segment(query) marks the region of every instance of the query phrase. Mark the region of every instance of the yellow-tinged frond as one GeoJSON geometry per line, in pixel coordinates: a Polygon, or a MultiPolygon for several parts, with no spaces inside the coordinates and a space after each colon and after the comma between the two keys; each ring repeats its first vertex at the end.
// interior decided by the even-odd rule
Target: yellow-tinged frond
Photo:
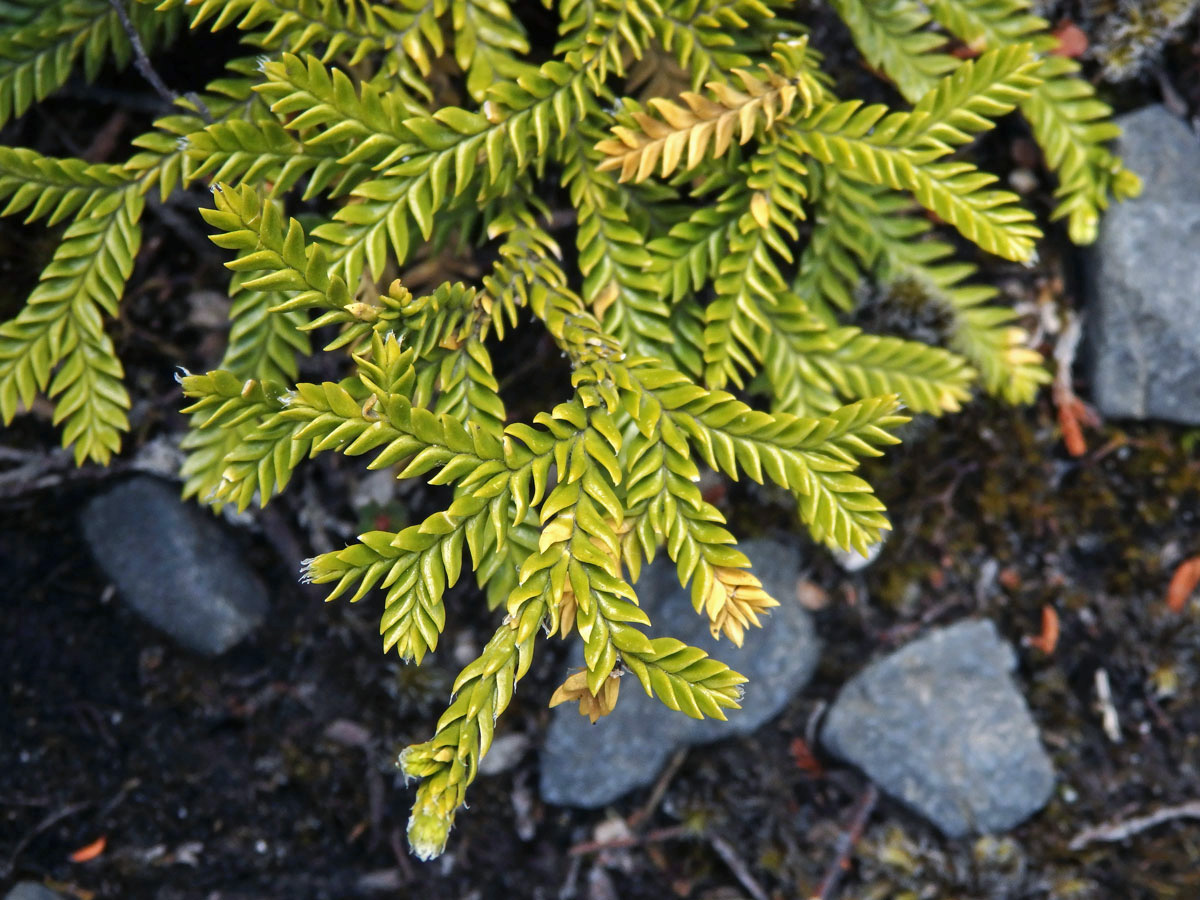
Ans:
{"type": "Polygon", "coordinates": [[[593,725],[602,717],[610,714],[615,708],[619,695],[621,674],[615,671],[606,678],[598,691],[594,692],[588,687],[586,671],[579,671],[569,676],[552,694],[548,706],[552,708],[565,702],[578,702],[579,714],[588,717],[593,725]]]}
{"type": "Polygon", "coordinates": [[[742,644],[746,627],[761,627],[759,616],[779,603],[766,592],[761,583],[749,570],[717,565],[713,570],[713,580],[703,601],[703,609],[710,621],[711,630],[714,638],[723,633],[739,648],[742,644]]]}
{"type": "Polygon", "coordinates": [[[732,70],[743,86],[740,90],[727,83],[712,81],[706,84],[711,96],[688,92],[679,95],[685,106],[663,98],[653,98],[650,103],[658,118],[636,108],[630,113],[631,125],[613,125],[612,132],[616,139],[603,139],[596,144],[596,149],[607,157],[598,166],[601,171],[620,169],[619,180],[640,182],[650,177],[658,167],[661,177],[668,177],[682,165],[685,170],[695,169],[702,161],[723,157],[735,141],[744,144],[770,130],[778,119],[788,117],[796,107],[800,114],[808,115],[821,91],[806,71],[788,78],[762,64],[758,73],[738,68],[732,70]]]}

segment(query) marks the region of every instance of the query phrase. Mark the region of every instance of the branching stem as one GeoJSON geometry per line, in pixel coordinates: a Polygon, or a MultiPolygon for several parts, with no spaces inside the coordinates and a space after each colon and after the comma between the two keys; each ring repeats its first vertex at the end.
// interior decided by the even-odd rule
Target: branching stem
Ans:
{"type": "MultiPolygon", "coordinates": [[[[180,95],[168,87],[151,63],[139,35],[130,18],[127,10],[122,0],[108,0],[116,15],[133,49],[135,67],[161,98],[172,107],[178,102],[180,95]]],[[[194,107],[196,111],[207,124],[212,124],[215,120],[203,100],[193,92],[188,92],[184,96],[194,107]]]]}

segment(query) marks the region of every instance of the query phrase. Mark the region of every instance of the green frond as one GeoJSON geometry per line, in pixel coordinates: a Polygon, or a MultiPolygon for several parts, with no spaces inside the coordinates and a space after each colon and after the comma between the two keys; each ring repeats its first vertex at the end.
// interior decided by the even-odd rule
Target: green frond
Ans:
{"type": "Polygon", "coordinates": [[[191,414],[191,426],[180,444],[186,455],[180,473],[184,480],[183,494],[219,508],[222,504],[216,495],[224,477],[227,457],[268,418],[281,409],[283,389],[281,383],[258,380],[230,372],[220,370],[199,376],[186,373],[179,379],[185,396],[199,399],[184,412],[191,414]]]}
{"type": "MultiPolygon", "coordinates": [[[[226,467],[209,501],[233,502],[242,510],[257,496],[260,506],[285,487],[300,459],[333,449],[352,457],[384,447],[371,466],[384,467],[424,449],[443,459],[454,454],[454,449],[476,449],[460,426],[453,430],[445,417],[437,421],[429,411],[412,408],[410,399],[415,381],[412,350],[401,350],[394,337],[385,342],[376,334],[370,351],[375,362],[356,356],[360,376],[337,383],[299,384],[285,394],[253,381],[243,382],[231,373],[220,371],[181,379],[185,395],[198,401],[183,412],[209,415],[203,426],[214,424],[213,416],[240,416],[233,424],[245,421],[248,404],[268,403],[266,410],[255,406],[258,423],[226,457],[226,467]]],[[[428,469],[427,454],[408,466],[418,473],[428,469]]]]}
{"type": "Polygon", "coordinates": [[[675,56],[679,64],[690,71],[692,89],[697,90],[709,80],[728,82],[734,69],[748,69],[752,63],[750,53],[758,49],[747,29],[773,17],[771,9],[758,0],[680,0],[664,6],[663,14],[654,18],[655,37],[665,50],[675,56]]]}
{"type": "Polygon", "coordinates": [[[674,341],[667,323],[669,308],[659,295],[656,280],[650,272],[651,257],[645,246],[645,236],[637,231],[626,208],[626,192],[611,175],[599,170],[588,140],[578,131],[569,140],[562,178],[569,191],[572,204],[578,212],[577,248],[579,252],[579,267],[584,278],[583,292],[606,331],[615,336],[630,353],[641,356],[662,356],[674,341]]]}
{"type": "Polygon", "coordinates": [[[496,718],[507,708],[518,680],[525,675],[531,662],[534,643],[547,607],[544,600],[535,597],[513,612],[497,630],[478,658],[464,668],[454,683],[455,699],[438,722],[435,734],[428,742],[407,747],[397,762],[406,776],[421,778],[407,831],[411,848],[421,859],[430,859],[443,852],[458,809],[465,803],[466,789],[477,775],[479,760],[491,746],[496,718]]]}
{"type": "Polygon", "coordinates": [[[890,143],[895,135],[903,138],[905,126],[911,121],[911,113],[889,113],[883,105],[863,106],[858,100],[824,106],[809,117],[783,129],[778,138],[859,181],[908,191],[923,205],[988,252],[1017,261],[1028,261],[1034,253],[1034,241],[1042,234],[1033,223],[1033,215],[1018,204],[1020,199],[1010,192],[989,189],[998,179],[965,161],[933,161],[942,153],[890,143]]]}
{"type": "Polygon", "coordinates": [[[468,91],[475,100],[483,101],[491,86],[503,80],[518,77],[531,67],[519,59],[519,55],[527,54],[530,48],[524,29],[505,0],[452,0],[450,8],[454,31],[454,46],[455,58],[460,68],[467,74],[466,85],[468,91]]]}
{"type": "MultiPolygon", "coordinates": [[[[16,17],[0,24],[0,125],[25,112],[31,104],[44,99],[64,84],[80,63],[89,82],[96,77],[101,66],[110,60],[121,68],[129,62],[132,52],[127,35],[108,0],[53,0],[38,8],[37,15],[16,17]]],[[[152,47],[174,30],[175,18],[135,6],[130,12],[131,22],[143,41],[152,47]]]]}
{"type": "Polygon", "coordinates": [[[706,283],[713,278],[726,251],[727,244],[748,208],[749,200],[744,192],[731,187],[715,203],[699,205],[693,209],[687,219],[674,225],[666,235],[651,240],[647,246],[651,259],[649,270],[660,283],[659,295],[676,305],[688,295],[701,290],[706,283]]]}
{"type": "Polygon", "coordinates": [[[917,341],[866,334],[853,327],[832,329],[828,336],[834,347],[827,353],[812,353],[808,360],[817,371],[816,383],[827,381],[837,395],[848,400],[891,394],[898,394],[906,407],[916,413],[956,412],[970,396],[970,386],[976,374],[961,356],[917,341]]]}
{"type": "Polygon", "coordinates": [[[855,292],[862,277],[859,259],[871,266],[874,255],[871,227],[864,212],[874,207],[873,188],[840,176],[837,169],[813,162],[810,167],[809,187],[813,226],[808,243],[799,258],[797,275],[791,288],[802,300],[806,308],[828,324],[836,322],[835,311],[850,312],[857,304],[855,292]]]}
{"type": "Polygon", "coordinates": [[[965,61],[949,76],[939,81],[915,103],[910,126],[897,137],[917,149],[926,146],[947,151],[968,143],[977,135],[993,128],[996,120],[1012,111],[1042,83],[1040,62],[1033,56],[1030,44],[1013,44],[988,51],[977,58],[965,61]]]}
{"type": "Polygon", "coordinates": [[[1030,12],[1032,0],[929,0],[927,5],[934,19],[947,30],[977,52],[1013,43],[1034,42],[1036,51],[1041,53],[1053,50],[1058,41],[1049,34],[1048,23],[1030,12]]]}
{"type": "Polygon", "coordinates": [[[507,417],[504,404],[499,394],[499,384],[495,376],[491,359],[484,342],[472,335],[459,347],[445,354],[437,368],[436,388],[438,392],[435,410],[438,415],[446,415],[461,421],[468,421],[492,434],[501,435],[507,417]]]}
{"type": "Polygon", "coordinates": [[[864,551],[888,525],[880,503],[863,480],[851,474],[859,457],[878,455],[877,446],[897,442],[887,429],[897,427],[905,418],[896,415],[896,397],[874,398],[845,406],[822,418],[799,418],[785,414],[773,415],[756,411],[725,392],[703,390],[672,370],[643,368],[636,370],[636,385],[662,407],[661,415],[672,424],[670,432],[664,427],[663,440],[687,441],[710,466],[736,479],[742,471],[760,483],[765,477],[798,495],[801,516],[817,540],[864,551]]]}
{"type": "Polygon", "coordinates": [[[639,405],[642,416],[635,420],[622,449],[621,465],[628,474],[625,481],[627,513],[622,540],[622,555],[635,581],[643,559],[652,559],[664,538],[669,557],[675,562],[681,586],[690,584],[694,608],[708,618],[714,638],[723,633],[740,647],[746,627],[760,626],[759,615],[775,604],[748,571],[751,563],[735,546],[735,538],[723,527],[724,519],[717,509],[704,500],[696,483],[700,474],[693,460],[677,446],[663,438],[661,411],[652,405],[639,405]]]}
{"type": "Polygon", "coordinates": [[[561,0],[557,5],[561,20],[559,31],[563,36],[554,49],[554,55],[563,57],[568,66],[584,74],[594,93],[599,93],[609,74],[624,76],[626,56],[638,59],[654,35],[654,20],[663,13],[658,0],[643,0],[637,4],[618,0],[561,0]]]}
{"type": "Polygon", "coordinates": [[[445,53],[445,39],[439,19],[447,12],[447,0],[396,0],[389,8],[390,31],[395,35],[394,51],[386,57],[386,71],[397,76],[409,87],[428,100],[433,96],[428,83],[434,60],[445,53]]]}
{"type": "Polygon", "coordinates": [[[342,206],[332,220],[315,228],[313,234],[333,246],[332,255],[339,271],[349,279],[365,267],[372,277],[379,277],[387,262],[389,249],[398,263],[405,263],[418,236],[427,241],[434,237],[435,217],[453,202],[473,206],[512,190],[513,182],[529,159],[524,153],[524,132],[490,122],[484,115],[454,107],[446,107],[431,116],[411,117],[400,126],[405,143],[389,143],[395,135],[379,141],[379,147],[390,147],[390,153],[374,168],[386,167],[382,175],[358,184],[351,193],[359,201],[342,206]],[[487,161],[486,168],[475,165],[481,153],[487,161]]]}
{"type": "MultiPolygon", "coordinates": [[[[956,260],[954,248],[946,242],[928,239],[933,227],[924,216],[912,215],[911,202],[901,194],[884,189],[862,186],[827,171],[821,173],[816,199],[818,226],[802,261],[795,289],[811,305],[814,294],[821,299],[844,298],[846,310],[855,305],[851,293],[860,276],[870,276],[890,287],[908,292],[915,288],[927,301],[950,317],[949,345],[977,369],[987,391],[1014,403],[1029,403],[1048,376],[1039,354],[1028,348],[1025,332],[1015,326],[1013,310],[987,303],[997,295],[996,288],[968,282],[976,267],[956,260]]],[[[791,378],[792,369],[785,355],[771,356],[779,379],[791,378]]],[[[793,387],[790,403],[811,395],[793,387]]],[[[826,316],[821,319],[832,328],[833,320],[826,316]]],[[[960,368],[953,381],[965,374],[960,368]]]]}
{"type": "Polygon", "coordinates": [[[476,584],[486,593],[488,610],[494,610],[503,606],[518,584],[520,569],[531,554],[537,551],[539,532],[534,514],[529,512],[523,520],[517,520],[511,516],[499,527],[490,516],[481,530],[478,547],[472,549],[472,563],[475,567],[476,584]],[[486,549],[495,542],[495,550],[486,549]],[[503,532],[501,539],[500,528],[503,532]]]}
{"type": "Polygon", "coordinates": [[[236,188],[217,185],[213,193],[215,209],[202,209],[201,214],[207,223],[219,231],[211,239],[220,248],[242,251],[236,259],[225,266],[238,273],[264,271],[268,274],[243,282],[242,288],[257,291],[296,292],[284,306],[288,309],[322,307],[340,311],[351,303],[352,297],[344,281],[337,275],[330,275],[330,267],[320,246],[307,242],[302,227],[296,219],[284,220],[279,205],[273,201],[262,202],[256,190],[248,185],[236,188]]]}
{"type": "Polygon", "coordinates": [[[738,708],[742,693],[740,685],[746,682],[746,678],[698,648],[691,647],[673,638],[661,638],[651,641],[651,651],[642,654],[626,653],[624,659],[627,666],[638,678],[648,695],[653,694],[670,708],[696,719],[708,717],[725,720],[724,709],[738,708]]]}
{"type": "Polygon", "coordinates": [[[844,402],[897,393],[906,407],[914,412],[935,414],[958,411],[968,398],[976,373],[963,358],[954,353],[916,341],[866,334],[854,327],[827,326],[813,317],[803,305],[785,295],[786,307],[769,313],[770,330],[763,340],[766,346],[764,370],[773,395],[774,410],[800,415],[828,415],[844,402]]]}
{"type": "Polygon", "coordinates": [[[447,520],[446,514],[440,513],[417,526],[412,526],[399,533],[373,532],[361,535],[358,543],[344,550],[321,555],[305,563],[304,580],[315,583],[338,582],[326,599],[333,600],[351,587],[358,586],[349,601],[356,602],[378,583],[386,589],[385,608],[380,627],[385,653],[394,646],[403,659],[419,664],[426,653],[435,650],[445,624],[444,591],[456,583],[459,577],[465,531],[458,517],[447,520]]]}
{"type": "MultiPolygon", "coordinates": [[[[291,382],[297,375],[297,354],[310,355],[312,349],[307,335],[300,330],[306,320],[303,311],[272,312],[287,299],[282,292],[258,291],[245,288],[246,277],[238,272],[231,280],[230,334],[220,369],[243,381],[276,386],[291,382]]],[[[273,409],[264,405],[235,421],[200,410],[192,415],[189,429],[179,445],[186,455],[181,466],[185,497],[196,497],[204,503],[213,498],[214,505],[220,506],[214,495],[223,478],[227,458],[273,409]]],[[[277,396],[282,389],[275,387],[272,392],[277,396]]]]}
{"type": "Polygon", "coordinates": [[[928,29],[931,18],[924,5],[914,0],[831,0],[831,4],[849,28],[860,51],[868,63],[888,76],[905,99],[913,104],[934,87],[938,80],[955,69],[959,62],[954,57],[941,51],[946,43],[945,36],[928,29]]]}
{"type": "Polygon", "coordinates": [[[53,423],[62,426],[64,446],[72,446],[77,463],[89,458],[104,464],[119,450],[121,434],[128,429],[129,398],[121,379],[124,372],[103,326],[103,316],[114,316],[142,238],[138,223],[143,207],[140,195],[128,187],[89,206],[89,217],[76,220],[64,233],[63,238],[21,313],[0,326],[0,415],[7,425],[21,406],[28,408],[37,393],[45,391],[54,402],[53,423]]]}
{"type": "Polygon", "coordinates": [[[768,311],[777,305],[779,297],[786,289],[786,282],[778,266],[777,257],[789,263],[793,260],[791,246],[799,236],[796,222],[806,217],[807,171],[804,157],[783,141],[767,141],[749,162],[746,184],[750,191],[745,211],[728,237],[727,248],[718,265],[713,285],[716,297],[705,309],[704,351],[706,384],[719,388],[730,380],[741,386],[741,370],[754,371],[763,358],[763,348],[757,338],[756,329],[767,328],[768,311]]]}
{"type": "Polygon", "coordinates": [[[1079,76],[1080,67],[1074,60],[1053,54],[1057,44],[1045,20],[1031,13],[1031,0],[930,0],[931,14],[949,31],[977,50],[1002,48],[1016,43],[1030,42],[1041,61],[1034,73],[1041,81],[1020,105],[1045,153],[1048,166],[1058,174],[1060,184],[1055,196],[1060,199],[1052,218],[1067,218],[1070,238],[1079,245],[1094,242],[1100,213],[1107,207],[1110,194],[1120,200],[1137,195],[1141,184],[1104,145],[1120,133],[1110,120],[1111,109],[1096,98],[1094,88],[1079,76]]]}
{"type": "MultiPolygon", "coordinates": [[[[813,207],[814,228],[800,259],[798,276],[792,287],[814,313],[831,324],[834,310],[850,311],[855,305],[854,292],[863,272],[871,272],[881,259],[873,217],[878,217],[878,187],[854,182],[838,165],[814,165],[808,184],[813,207]]],[[[926,149],[943,154],[970,140],[977,133],[991,127],[990,117],[1006,114],[1040,82],[1033,73],[1038,63],[1030,57],[1028,45],[1013,45],[965,63],[923,96],[910,116],[902,120],[892,139],[917,150],[926,149]]],[[[909,240],[913,235],[895,235],[897,241],[909,240]]]]}
{"type": "Polygon", "coordinates": [[[1046,164],[1057,173],[1060,182],[1054,196],[1059,200],[1051,219],[1067,219],[1070,239],[1077,244],[1091,244],[1096,238],[1100,214],[1107,208],[1110,195],[1122,201],[1140,193],[1140,181],[1104,145],[1119,135],[1119,129],[1111,120],[1112,109],[1096,98],[1094,88],[1079,76],[1079,65],[1067,57],[1049,56],[1044,58],[1038,72],[1044,81],[1021,106],[1046,157],[1046,164]]]}
{"type": "Polygon", "coordinates": [[[299,134],[304,145],[320,152],[335,151],[341,166],[364,165],[375,169],[384,168],[413,150],[413,134],[402,124],[407,117],[424,114],[424,110],[403,91],[393,86],[385,90],[375,83],[366,80],[357,84],[339,68],[328,68],[319,58],[283,53],[279,59],[267,61],[262,65],[263,80],[254,90],[266,100],[272,113],[281,120],[289,131],[299,134]]]}
{"type": "Polygon", "coordinates": [[[336,583],[326,599],[331,601],[353,589],[349,602],[357,602],[376,586],[385,589],[385,606],[380,627],[385,653],[394,646],[404,659],[420,663],[425,653],[435,649],[446,619],[442,596],[459,578],[464,543],[468,546],[481,588],[494,580],[509,591],[514,584],[499,573],[506,560],[514,577],[519,564],[513,564],[510,548],[522,562],[535,548],[521,532],[531,530],[524,526],[511,526],[502,543],[496,540],[494,501],[466,501],[460,496],[447,512],[438,514],[399,533],[376,531],[360,535],[358,543],[339,551],[324,554],[304,562],[303,579],[317,584],[336,583]]]}
{"type": "Polygon", "coordinates": [[[197,401],[182,411],[199,419],[197,435],[183,448],[189,451],[189,465],[183,470],[186,490],[193,493],[203,502],[219,506],[230,502],[243,511],[257,496],[262,507],[289,482],[294,468],[309,452],[312,443],[295,437],[304,424],[281,419],[280,414],[286,407],[287,398],[280,386],[237,377],[232,373],[218,370],[204,375],[186,375],[180,379],[184,396],[197,401]],[[234,430],[241,439],[230,449],[225,449],[226,442],[217,433],[225,429],[234,430]],[[222,448],[224,452],[218,463],[213,456],[222,448]]]}
{"type": "Polygon", "coordinates": [[[976,271],[972,264],[956,261],[954,248],[946,242],[924,239],[932,229],[926,218],[908,215],[906,199],[898,195],[880,191],[860,206],[870,225],[864,232],[869,263],[882,283],[903,289],[917,288],[932,303],[951,317],[949,344],[978,370],[987,391],[1017,405],[1032,402],[1039,388],[1050,379],[1040,354],[1028,347],[1028,335],[1015,324],[1016,314],[1010,309],[988,303],[999,293],[994,287],[967,281],[976,271]]]}
{"type": "Polygon", "coordinates": [[[394,46],[392,33],[402,22],[400,14],[388,6],[359,0],[161,0],[139,0],[143,3],[157,3],[156,10],[184,9],[188,12],[192,30],[209,23],[212,32],[231,26],[249,33],[249,41],[262,49],[313,53],[323,61],[344,56],[352,66],[374,52],[391,50],[394,46]]]}
{"type": "Polygon", "coordinates": [[[771,253],[765,230],[758,225],[751,213],[746,211],[729,241],[727,255],[722,258],[714,282],[715,297],[704,309],[704,382],[713,388],[721,387],[731,381],[741,387],[743,383],[742,373],[754,370],[761,357],[761,348],[755,341],[754,326],[765,323],[761,306],[773,303],[776,293],[784,289],[785,282],[771,253]]]}
{"type": "Polygon", "coordinates": [[[111,166],[87,163],[83,160],[50,158],[24,148],[0,147],[0,199],[9,201],[0,212],[4,217],[26,212],[24,221],[28,224],[44,217],[48,226],[56,225],[70,217],[84,218],[104,199],[123,190],[129,180],[111,166]]]}
{"type": "Polygon", "coordinates": [[[312,351],[310,340],[302,329],[306,322],[304,312],[297,310],[272,311],[288,300],[283,292],[254,290],[246,287],[246,277],[238,272],[231,281],[230,333],[227,348],[219,367],[242,377],[274,382],[287,382],[295,379],[297,374],[297,355],[310,356],[312,351]]]}
{"type": "Polygon", "coordinates": [[[193,498],[202,503],[211,503],[215,510],[219,510],[224,504],[214,496],[220,484],[226,467],[226,459],[259,425],[258,419],[250,418],[236,424],[205,424],[206,416],[202,413],[192,416],[187,432],[180,441],[180,448],[185,454],[179,473],[183,481],[182,497],[193,498]]]}
{"type": "Polygon", "coordinates": [[[215,183],[269,185],[270,197],[280,196],[289,191],[303,178],[307,178],[302,200],[322,194],[337,198],[370,175],[365,164],[343,163],[341,148],[306,145],[294,139],[273,118],[252,122],[242,118],[233,118],[206,127],[187,136],[186,152],[192,164],[187,175],[188,180],[205,179],[215,183]]]}
{"type": "Polygon", "coordinates": [[[705,317],[704,308],[696,298],[688,298],[673,305],[671,309],[670,327],[676,339],[671,352],[671,359],[679,370],[694,380],[702,381],[705,370],[705,317]]]}

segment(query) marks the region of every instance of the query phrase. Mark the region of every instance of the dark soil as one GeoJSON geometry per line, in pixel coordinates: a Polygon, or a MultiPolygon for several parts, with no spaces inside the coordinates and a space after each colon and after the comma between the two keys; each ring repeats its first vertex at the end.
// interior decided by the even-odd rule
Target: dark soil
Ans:
{"type": "MultiPolygon", "coordinates": [[[[890,509],[895,530],[879,559],[862,573],[847,575],[815,547],[805,590],[827,647],[816,679],[777,720],[752,736],[690,751],[660,787],[597,813],[547,807],[536,800],[537,745],[565,656],[557,644],[544,648],[497,733],[527,735],[531,748],[504,772],[478,779],[443,858],[423,864],[408,855],[403,833],[412,794],[393,767],[399,749],[429,736],[462,660],[480,648],[496,622],[471,591],[457,591],[442,648],[417,670],[379,653],[378,599],[323,605],[320,591],[295,584],[297,561],[361,529],[364,514],[396,527],[432,508],[430,491],[417,485],[385,506],[354,509],[346,498],[364,473],[350,460],[323,461],[304,470],[282,498],[235,529],[247,555],[274,587],[270,620],[249,642],[216,661],[188,654],[139,621],[115,598],[77,533],[77,512],[89,495],[128,469],[67,471],[0,497],[0,564],[6,577],[0,624],[0,891],[19,880],[43,881],[68,896],[168,900],[279,898],[697,898],[808,897],[835,868],[844,898],[1200,898],[1200,824],[1177,819],[1118,844],[1067,845],[1085,828],[1200,799],[1200,601],[1170,613],[1164,592],[1177,565],[1200,552],[1200,470],[1193,429],[1109,423],[1088,433],[1089,452],[1075,459],[1064,451],[1049,395],[1032,408],[1013,411],[982,400],[960,415],[909,425],[905,443],[867,470],[890,509]],[[837,850],[868,786],[862,776],[822,756],[811,736],[823,708],[862,663],[931,627],[968,616],[990,616],[1020,651],[1018,678],[1059,772],[1059,787],[1048,808],[1006,837],[950,842],[884,797],[840,870],[837,850]],[[1022,642],[1041,632],[1046,608],[1056,613],[1061,633],[1052,654],[1022,642]],[[1107,676],[1119,730],[1107,734],[1097,702],[1097,672],[1107,676]],[[596,847],[620,835],[635,816],[633,846],[596,847]],[[102,838],[103,850],[84,863],[70,857],[102,838]]],[[[220,286],[219,255],[164,226],[162,242],[143,256],[122,320],[113,326],[137,400],[126,462],[145,440],[180,427],[172,366],[211,367],[220,343],[190,323],[189,291],[220,286]]],[[[1164,91],[1200,114],[1200,45],[1195,28],[1169,48],[1164,66],[1112,93],[1123,109],[1158,100],[1164,91]]],[[[1074,306],[1076,256],[1052,238],[1036,271],[991,270],[1016,298],[1074,306]]],[[[720,502],[740,535],[762,532],[799,542],[793,511],[767,490],[731,486],[720,502]]],[[[0,220],[0,249],[33,267],[4,263],[3,314],[28,287],[41,257],[37,233],[0,220]]],[[[520,407],[521,380],[553,363],[553,351],[529,331],[500,371],[519,373],[504,389],[520,407]]],[[[43,417],[34,414],[4,432],[6,445],[50,449],[57,440],[43,417]]],[[[1014,124],[983,151],[1009,166],[1022,129],[1014,124]]],[[[62,130],[27,124],[7,139],[46,145],[62,130]]],[[[47,114],[95,128],[94,115],[57,106],[47,114]]],[[[1060,7],[1091,27],[1087,3],[1060,7]]],[[[824,31],[835,54],[842,38],[832,26],[824,31]]]]}

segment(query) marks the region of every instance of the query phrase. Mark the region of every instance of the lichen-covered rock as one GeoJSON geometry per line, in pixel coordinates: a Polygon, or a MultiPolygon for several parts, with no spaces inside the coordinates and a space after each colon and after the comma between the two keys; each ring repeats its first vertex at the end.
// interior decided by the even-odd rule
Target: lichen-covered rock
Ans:
{"type": "Polygon", "coordinates": [[[795,599],[801,559],[795,549],[770,541],[752,540],[738,543],[753,563],[753,571],[781,605],[771,610],[761,629],[749,629],[740,650],[727,640],[715,641],[710,637],[707,619],[693,610],[689,592],[679,586],[674,565],[663,555],[643,571],[636,587],[641,604],[652,621],[651,636],[669,635],[706,650],[749,678],[740,710],[729,710],[727,721],[690,719],[646,695],[634,675],[625,676],[616,710],[593,725],[571,704],[556,708],[541,756],[540,794],[547,803],[592,808],[611,802],[631,790],[650,784],[677,748],[751,732],[777,714],[812,675],[820,648],[808,614],[795,599]]]}
{"type": "Polygon", "coordinates": [[[156,478],[139,475],[92,499],[82,513],[82,529],[93,556],[116,586],[120,597],[137,613],[186,648],[208,655],[218,655],[240,642],[260,624],[267,611],[266,589],[242,558],[235,543],[211,514],[180,500],[177,489],[156,478]]]}
{"type": "Polygon", "coordinates": [[[828,751],[862,769],[877,785],[937,825],[948,836],[1002,832],[1018,824],[1044,806],[1053,790],[1054,773],[1025,702],[1010,678],[1016,662],[1012,647],[1000,639],[990,620],[963,622],[931,633],[868,666],[844,686],[830,710],[820,736],[828,751]]]}
{"type": "Polygon", "coordinates": [[[1122,136],[1117,150],[1129,168],[1143,177],[1143,195],[1115,205],[1105,213],[1097,243],[1088,256],[1087,276],[1090,299],[1085,324],[1094,403],[1104,415],[1117,418],[1160,419],[1200,425],[1200,329],[1193,327],[1200,304],[1200,141],[1190,127],[1158,104],[1121,117],[1122,136]]]}

